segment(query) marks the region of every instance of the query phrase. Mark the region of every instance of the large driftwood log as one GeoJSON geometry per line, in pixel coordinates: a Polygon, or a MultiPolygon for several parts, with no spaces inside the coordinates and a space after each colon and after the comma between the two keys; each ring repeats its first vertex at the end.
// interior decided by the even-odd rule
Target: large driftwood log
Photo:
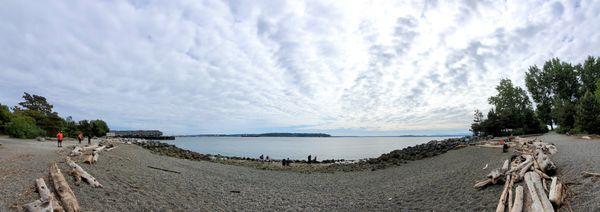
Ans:
{"type": "Polygon", "coordinates": [[[527,185],[532,202],[531,209],[534,211],[540,211],[549,212],[549,211],[553,212],[554,210],[551,203],[548,198],[542,186],[541,179],[539,175],[535,172],[527,172],[525,175],[525,181],[527,185]]]}
{"type": "Polygon", "coordinates": [[[501,175],[500,171],[497,169],[496,169],[492,171],[486,176],[491,179],[493,184],[497,184],[496,183],[498,179],[501,175]]]}
{"type": "Polygon", "coordinates": [[[554,205],[558,207],[558,206],[562,205],[562,183],[560,182],[559,181],[557,177],[552,177],[552,182],[550,188],[549,195],[549,199],[554,205]]]}
{"type": "Polygon", "coordinates": [[[55,162],[50,167],[50,175],[52,179],[55,189],[63,204],[62,205],[63,209],[67,212],[76,212],[80,211],[80,207],[76,198],[73,192],[69,186],[66,180],[55,162]]]}
{"type": "Polygon", "coordinates": [[[71,151],[70,156],[78,156],[82,154],[82,148],[78,146],[75,146],[73,150],[71,151]]]}
{"type": "Polygon", "coordinates": [[[93,145],[86,146],[82,148],[84,152],[85,151],[92,150],[99,147],[97,146],[99,145],[95,144],[93,145]]]}
{"type": "Polygon", "coordinates": [[[529,155],[523,155],[523,156],[525,159],[525,161],[524,161],[518,165],[514,167],[513,166],[509,172],[510,173],[524,169],[522,168],[527,165],[534,160],[533,156],[529,155]]]}
{"type": "Polygon", "coordinates": [[[511,175],[506,175],[505,184],[499,200],[496,210],[496,212],[504,212],[506,207],[507,193],[507,192],[510,188],[509,187],[511,180],[511,175]]]}
{"type": "Polygon", "coordinates": [[[67,157],[66,161],[68,165],[72,168],[75,168],[79,173],[84,180],[85,178],[86,182],[87,182],[94,187],[103,187],[95,178],[84,170],[77,164],[67,157]]]}
{"type": "Polygon", "coordinates": [[[48,188],[43,178],[39,178],[37,179],[36,180],[36,186],[42,200],[46,200],[51,203],[52,208],[56,211],[62,211],[62,207],[59,202],[56,198],[54,194],[48,188]]]}
{"type": "Polygon", "coordinates": [[[546,154],[544,154],[542,150],[538,149],[537,152],[536,158],[540,168],[540,170],[544,172],[553,171],[556,169],[556,166],[550,159],[546,154]]]}
{"type": "Polygon", "coordinates": [[[103,146],[98,147],[94,149],[95,152],[99,152],[105,150],[106,146],[107,145],[103,145],[103,146]]]}
{"type": "Polygon", "coordinates": [[[511,207],[510,212],[522,212],[523,204],[523,187],[519,185],[519,186],[516,187],[515,192],[515,197],[514,202],[512,205],[512,209],[511,207]]]}
{"type": "Polygon", "coordinates": [[[71,172],[70,173],[73,177],[75,182],[73,183],[77,186],[79,186],[81,182],[81,175],[77,169],[76,168],[72,168],[71,172]]]}

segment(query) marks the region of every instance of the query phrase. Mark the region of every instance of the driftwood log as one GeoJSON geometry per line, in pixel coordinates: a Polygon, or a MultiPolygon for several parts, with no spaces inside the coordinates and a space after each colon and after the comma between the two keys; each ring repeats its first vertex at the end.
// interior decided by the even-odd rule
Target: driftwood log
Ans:
{"type": "Polygon", "coordinates": [[[82,148],[78,146],[75,146],[74,148],[69,155],[72,156],[78,156],[82,154],[82,148]]]}
{"type": "Polygon", "coordinates": [[[67,163],[70,167],[75,169],[80,174],[82,178],[86,180],[86,182],[87,182],[94,187],[103,187],[95,178],[84,170],[77,164],[69,158],[67,157],[66,161],[67,163]]]}
{"type": "Polygon", "coordinates": [[[557,177],[552,177],[552,182],[550,188],[549,195],[549,199],[555,206],[559,206],[562,205],[562,198],[563,194],[562,193],[563,187],[561,181],[560,183],[557,177]]]}
{"type": "Polygon", "coordinates": [[[50,175],[52,179],[55,189],[62,202],[63,209],[67,212],[76,212],[80,211],[80,207],[76,198],[73,192],[69,186],[65,178],[58,167],[56,163],[53,163],[50,167],[50,175]]]}
{"type": "Polygon", "coordinates": [[[504,212],[506,207],[507,194],[511,180],[511,175],[506,175],[505,184],[498,203],[496,210],[496,212],[504,212]]]}
{"type": "Polygon", "coordinates": [[[92,145],[86,146],[82,148],[84,152],[85,151],[92,150],[99,147],[97,144],[92,145]]]}
{"type": "Polygon", "coordinates": [[[40,199],[39,199],[27,204],[23,206],[25,210],[25,211],[32,212],[51,212],[55,210],[52,208],[52,204],[48,201],[43,201],[40,199]]]}
{"type": "Polygon", "coordinates": [[[542,186],[541,179],[537,173],[533,172],[527,172],[525,175],[525,181],[527,185],[532,202],[531,209],[534,211],[553,212],[554,209],[545,192],[542,186]]]}
{"type": "Polygon", "coordinates": [[[584,171],[583,170],[582,175],[585,177],[600,177],[600,173],[595,173],[584,171]]]}
{"type": "Polygon", "coordinates": [[[519,185],[519,186],[516,187],[515,192],[515,196],[514,201],[510,210],[510,212],[522,212],[523,206],[523,201],[524,191],[523,187],[519,185]]]}

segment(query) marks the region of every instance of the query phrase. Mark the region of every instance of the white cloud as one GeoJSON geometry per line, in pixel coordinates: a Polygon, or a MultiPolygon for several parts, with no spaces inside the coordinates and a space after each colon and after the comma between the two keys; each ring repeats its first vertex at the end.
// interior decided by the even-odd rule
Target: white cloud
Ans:
{"type": "Polygon", "coordinates": [[[265,131],[280,129],[319,131],[352,130],[383,131],[468,129],[474,108],[487,109],[487,97],[494,93],[493,87],[502,78],[510,78],[522,86],[524,73],[528,66],[541,63],[554,56],[577,63],[588,55],[599,55],[600,5],[598,1],[373,1],[116,1],[76,2],[46,1],[41,2],[5,1],[0,8],[0,100],[15,105],[24,91],[46,96],[60,113],[77,119],[104,118],[115,128],[157,128],[170,133],[199,133],[265,131]]]}

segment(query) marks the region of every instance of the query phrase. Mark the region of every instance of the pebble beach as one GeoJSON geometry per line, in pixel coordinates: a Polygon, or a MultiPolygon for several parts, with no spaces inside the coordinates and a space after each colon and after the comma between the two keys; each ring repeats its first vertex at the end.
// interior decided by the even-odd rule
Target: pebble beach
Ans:
{"type": "MultiPolygon", "coordinates": [[[[136,145],[122,144],[110,152],[103,152],[97,164],[92,165],[79,163],[102,184],[104,188],[94,188],[84,183],[75,187],[73,178],[65,174],[68,168],[64,158],[76,143],[68,140],[62,149],[57,148],[55,142],[40,142],[32,140],[22,140],[0,137],[0,211],[18,211],[22,205],[39,198],[34,188],[34,180],[40,177],[48,178],[48,166],[54,162],[58,163],[84,211],[142,211],[171,209],[175,211],[288,210],[307,210],[346,211],[366,210],[389,211],[407,210],[412,211],[434,210],[439,211],[478,211],[495,209],[502,186],[492,186],[482,190],[473,189],[473,183],[489,173],[490,167],[500,167],[502,161],[510,157],[510,153],[502,153],[500,149],[472,146],[449,151],[443,154],[383,169],[346,172],[320,173],[303,173],[287,171],[261,170],[255,168],[203,161],[195,161],[159,155],[136,145]],[[155,167],[175,171],[171,172],[150,168],[155,167]]],[[[540,137],[544,141],[556,144],[560,152],[553,157],[559,168],[559,174],[564,176],[574,194],[571,204],[574,211],[592,211],[600,209],[600,190],[597,179],[581,177],[581,171],[600,172],[600,141],[588,141],[556,134],[547,134],[540,137]]]]}

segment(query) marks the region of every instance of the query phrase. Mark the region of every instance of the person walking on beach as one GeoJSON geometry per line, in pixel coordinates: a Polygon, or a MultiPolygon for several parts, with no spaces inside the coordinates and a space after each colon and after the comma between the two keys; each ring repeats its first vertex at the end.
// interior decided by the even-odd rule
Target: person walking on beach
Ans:
{"type": "Polygon", "coordinates": [[[77,136],[77,138],[80,145],[84,137],[82,132],[79,132],[77,136]]]}
{"type": "Polygon", "coordinates": [[[57,137],[58,147],[62,147],[63,134],[62,131],[59,131],[57,135],[57,137]]]}
{"type": "Polygon", "coordinates": [[[311,161],[312,156],[310,154],[308,157],[308,162],[310,165],[311,161]]]}
{"type": "Polygon", "coordinates": [[[91,145],[91,137],[93,136],[89,135],[88,136],[88,145],[91,145]]]}

